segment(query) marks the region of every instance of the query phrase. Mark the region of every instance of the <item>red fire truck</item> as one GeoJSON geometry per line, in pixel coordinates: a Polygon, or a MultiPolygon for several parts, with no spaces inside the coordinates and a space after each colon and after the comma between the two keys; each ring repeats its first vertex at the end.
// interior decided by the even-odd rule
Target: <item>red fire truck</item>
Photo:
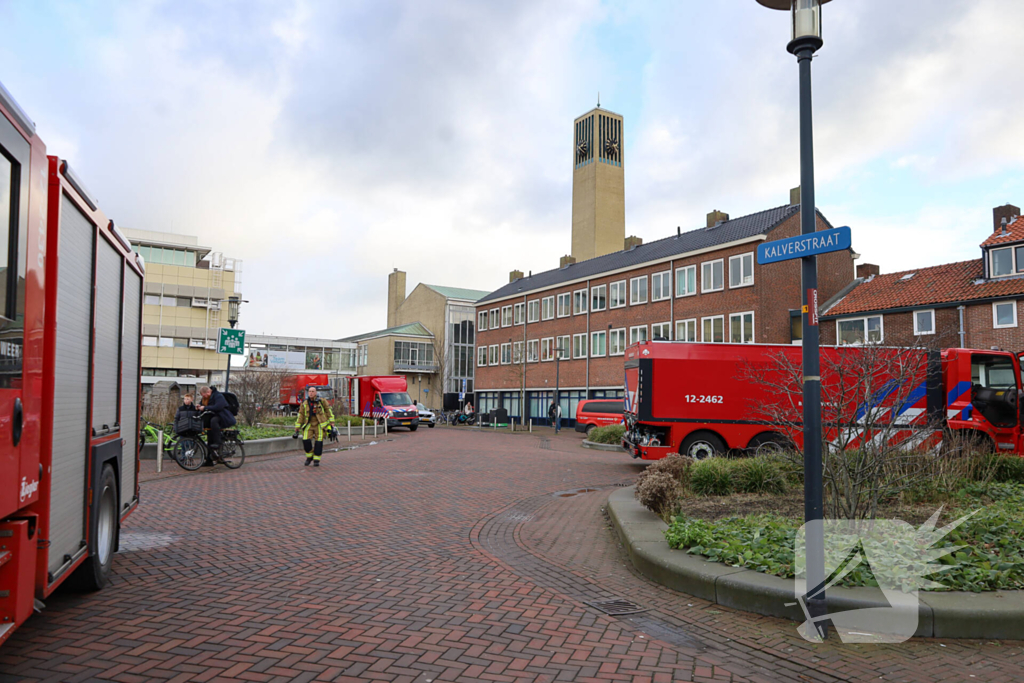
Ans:
{"type": "MultiPolygon", "coordinates": [[[[627,429],[622,445],[635,457],[655,460],[677,452],[698,459],[737,449],[755,449],[766,444],[802,446],[802,405],[799,394],[800,346],[740,344],[701,344],[655,341],[639,343],[627,349],[625,364],[627,391],[625,402],[627,429]]],[[[951,349],[868,349],[846,346],[822,347],[823,427],[825,438],[842,447],[856,446],[884,431],[886,440],[915,448],[933,449],[952,433],[1002,452],[1024,453],[1024,433],[1020,415],[1021,361],[1017,354],[993,350],[951,349]],[[867,353],[874,354],[871,364],[861,363],[867,353]],[[858,362],[865,373],[857,375],[858,362]]]]}
{"type": "Polygon", "coordinates": [[[388,428],[407,427],[412,431],[416,431],[419,425],[419,411],[409,396],[406,377],[400,376],[357,376],[348,378],[349,386],[350,414],[373,418],[382,421],[386,419],[388,428]]]}
{"type": "Polygon", "coordinates": [[[120,230],[98,209],[95,200],[65,161],[49,156],[27,115],[0,84],[0,220],[8,221],[0,228],[0,488],[0,644],[65,580],[83,589],[99,589],[106,582],[119,541],[120,524],[138,505],[138,436],[143,265],[120,230]]]}
{"type": "Polygon", "coordinates": [[[334,398],[334,391],[330,384],[328,374],[297,374],[295,375],[288,375],[282,378],[279,391],[279,401],[282,406],[292,411],[297,411],[306,395],[307,390],[310,386],[317,388],[319,397],[333,404],[334,398]]]}

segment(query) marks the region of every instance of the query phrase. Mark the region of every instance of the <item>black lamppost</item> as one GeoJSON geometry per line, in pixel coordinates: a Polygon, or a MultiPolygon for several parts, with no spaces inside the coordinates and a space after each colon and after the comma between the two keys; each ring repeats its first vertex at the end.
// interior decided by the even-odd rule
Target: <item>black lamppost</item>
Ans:
{"type": "MultiPolygon", "coordinates": [[[[234,329],[238,323],[239,311],[241,300],[238,295],[230,295],[227,301],[228,307],[227,319],[232,329],[234,329]]],[[[224,389],[225,392],[229,391],[230,375],[230,371],[232,354],[228,353],[227,368],[224,389]]]]}
{"type": "MultiPolygon", "coordinates": [[[[804,479],[805,485],[806,609],[811,618],[826,615],[823,522],[823,482],[819,334],[816,306],[817,281],[816,256],[802,258],[802,323],[804,479]]],[[[761,5],[774,9],[792,11],[792,38],[786,49],[797,57],[799,69],[801,174],[801,234],[813,234],[816,230],[816,211],[813,160],[811,64],[814,53],[823,46],[821,31],[821,5],[830,0],[757,0],[761,5]]],[[[827,638],[827,621],[813,622],[822,638],[827,638]]]]}

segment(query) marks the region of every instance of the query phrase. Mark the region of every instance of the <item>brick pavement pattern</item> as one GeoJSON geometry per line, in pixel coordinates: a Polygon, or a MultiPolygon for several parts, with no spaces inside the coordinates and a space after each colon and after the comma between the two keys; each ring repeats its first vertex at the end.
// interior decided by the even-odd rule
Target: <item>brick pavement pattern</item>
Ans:
{"type": "Polygon", "coordinates": [[[813,646],[799,638],[792,623],[730,611],[656,586],[633,573],[608,526],[601,507],[610,489],[631,481],[642,466],[620,454],[583,450],[575,433],[554,438],[459,429],[435,429],[332,455],[319,470],[303,467],[301,455],[250,462],[237,472],[223,469],[144,482],[141,506],[125,526],[112,584],[99,594],[57,594],[0,649],[0,681],[387,681],[559,681],[1018,680],[1024,656],[1020,645],[919,640],[902,646],[813,646]],[[637,615],[610,617],[585,603],[604,597],[624,597],[654,609],[637,615]],[[598,490],[563,498],[556,494],[588,487],[598,490]]]}

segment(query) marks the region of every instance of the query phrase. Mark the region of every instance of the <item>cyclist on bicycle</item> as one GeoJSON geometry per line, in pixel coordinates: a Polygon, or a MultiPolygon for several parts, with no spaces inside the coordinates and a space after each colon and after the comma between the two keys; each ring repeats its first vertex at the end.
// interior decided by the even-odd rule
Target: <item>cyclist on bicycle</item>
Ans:
{"type": "Polygon", "coordinates": [[[203,412],[204,421],[209,430],[208,443],[211,451],[218,452],[222,441],[222,430],[234,426],[236,421],[229,408],[227,401],[219,391],[212,387],[205,386],[200,389],[203,404],[198,409],[203,412]]]}
{"type": "Polygon", "coordinates": [[[312,463],[315,467],[319,467],[323,448],[324,437],[330,435],[334,427],[334,416],[329,404],[325,400],[317,398],[317,389],[311,385],[307,391],[307,399],[303,401],[299,409],[295,425],[295,437],[301,436],[306,457],[305,465],[312,463]]]}

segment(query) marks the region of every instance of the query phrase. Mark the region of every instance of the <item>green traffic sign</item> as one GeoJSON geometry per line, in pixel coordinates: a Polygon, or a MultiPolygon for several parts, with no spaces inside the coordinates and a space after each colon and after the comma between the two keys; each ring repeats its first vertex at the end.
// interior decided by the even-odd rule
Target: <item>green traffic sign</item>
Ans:
{"type": "Polygon", "coordinates": [[[240,329],[223,328],[219,329],[218,352],[224,354],[242,354],[244,351],[245,331],[240,329]]]}

